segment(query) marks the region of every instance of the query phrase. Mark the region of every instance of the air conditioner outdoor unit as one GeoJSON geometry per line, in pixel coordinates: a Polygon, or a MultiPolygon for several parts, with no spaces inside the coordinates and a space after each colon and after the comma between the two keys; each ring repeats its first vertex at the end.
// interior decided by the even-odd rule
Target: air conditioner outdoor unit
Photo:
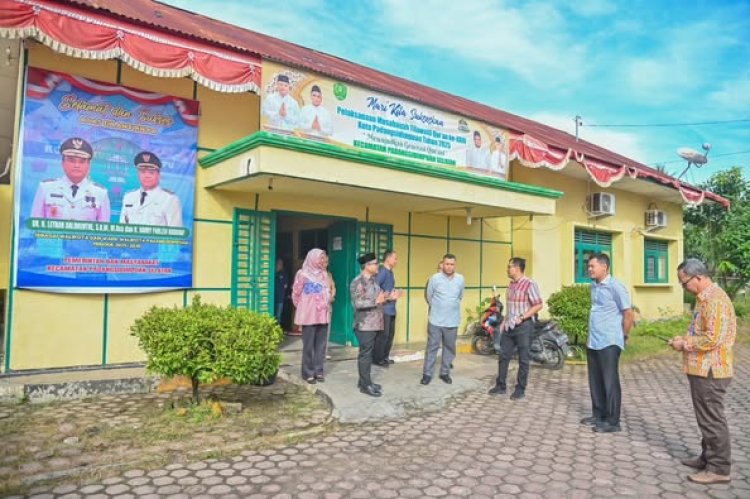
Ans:
{"type": "Polygon", "coordinates": [[[666,227],[667,223],[667,216],[665,212],[661,210],[652,209],[645,211],[645,223],[646,227],[651,228],[657,228],[666,227]]]}
{"type": "Polygon", "coordinates": [[[615,215],[615,196],[611,193],[599,192],[590,194],[588,198],[588,212],[590,216],[596,216],[615,215]]]}

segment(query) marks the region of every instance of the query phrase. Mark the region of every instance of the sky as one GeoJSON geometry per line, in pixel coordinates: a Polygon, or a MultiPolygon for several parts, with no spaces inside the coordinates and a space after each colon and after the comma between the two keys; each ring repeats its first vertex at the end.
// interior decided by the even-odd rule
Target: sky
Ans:
{"type": "Polygon", "coordinates": [[[688,147],[699,150],[704,142],[712,145],[707,166],[689,169],[683,180],[700,183],[717,171],[740,165],[750,179],[750,0],[634,0],[509,1],[493,0],[167,0],[166,3],[333,55],[537,121],[574,134],[574,116],[581,116],[580,137],[651,166],[662,164],[670,174],[679,175],[688,164],[675,153],[678,148],[688,147]]]}

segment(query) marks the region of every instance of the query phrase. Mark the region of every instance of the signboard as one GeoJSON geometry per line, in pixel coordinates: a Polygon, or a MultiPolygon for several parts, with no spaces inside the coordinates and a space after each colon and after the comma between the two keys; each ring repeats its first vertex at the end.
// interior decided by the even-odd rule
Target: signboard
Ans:
{"type": "Polygon", "coordinates": [[[67,293],[129,293],[192,287],[193,218],[198,119],[198,102],[146,92],[66,74],[28,67],[26,76],[19,160],[16,170],[15,211],[15,285],[20,288],[67,293]]]}
{"type": "Polygon", "coordinates": [[[508,180],[508,131],[410,101],[269,62],[264,60],[261,111],[261,126],[266,131],[326,142],[343,147],[352,147],[400,158],[443,166],[455,167],[508,180]]]}

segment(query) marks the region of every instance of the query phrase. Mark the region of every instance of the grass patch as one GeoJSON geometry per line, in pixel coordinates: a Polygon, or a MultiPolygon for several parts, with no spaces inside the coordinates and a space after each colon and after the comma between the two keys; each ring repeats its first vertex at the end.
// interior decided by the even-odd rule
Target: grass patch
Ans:
{"type": "Polygon", "coordinates": [[[0,419],[0,433],[4,439],[0,454],[0,496],[25,493],[32,488],[43,485],[51,488],[62,483],[84,483],[135,468],[149,469],[177,461],[199,460],[211,457],[230,457],[248,449],[260,449],[286,442],[302,440],[310,435],[326,431],[331,410],[324,401],[303,388],[282,382],[268,387],[258,387],[230,385],[217,388],[204,404],[190,405],[184,395],[131,394],[44,404],[19,404],[14,406],[10,416],[0,419]],[[234,404],[234,410],[216,411],[217,400],[234,404]]]}

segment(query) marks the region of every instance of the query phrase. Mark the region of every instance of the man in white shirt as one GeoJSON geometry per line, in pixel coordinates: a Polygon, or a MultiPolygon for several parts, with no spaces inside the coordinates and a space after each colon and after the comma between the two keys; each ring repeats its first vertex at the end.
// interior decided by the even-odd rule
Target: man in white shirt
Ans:
{"type": "Polygon", "coordinates": [[[327,136],[332,135],[332,123],[329,111],[322,106],[322,93],[319,85],[313,85],[311,89],[311,103],[304,106],[301,111],[299,124],[301,129],[306,133],[327,136]]]}
{"type": "Polygon", "coordinates": [[[92,181],[89,177],[93,152],[91,145],[85,140],[78,137],[68,139],[62,143],[60,150],[64,175],[56,179],[48,179],[39,183],[33,202],[31,213],[31,218],[110,222],[110,202],[106,188],[92,181]]]}
{"type": "Polygon", "coordinates": [[[289,94],[290,88],[289,77],[283,74],[279,74],[276,78],[276,92],[267,94],[263,99],[262,108],[263,115],[267,117],[271,126],[279,129],[291,131],[298,127],[300,110],[297,101],[289,94]]]}
{"type": "Polygon", "coordinates": [[[495,149],[492,153],[491,157],[490,168],[493,173],[503,180],[507,180],[508,168],[508,158],[505,149],[503,137],[500,135],[495,136],[495,149]]]}
{"type": "Polygon", "coordinates": [[[466,155],[466,164],[467,166],[485,170],[490,170],[490,153],[486,146],[482,146],[482,139],[479,131],[473,131],[473,144],[467,148],[466,155]]]}
{"type": "Polygon", "coordinates": [[[159,186],[160,178],[161,161],[154,153],[143,151],[135,156],[134,163],[138,170],[138,176],[141,187],[125,194],[121,211],[119,222],[125,224],[133,224],[182,227],[182,210],[179,198],[172,192],[159,186]]]}

